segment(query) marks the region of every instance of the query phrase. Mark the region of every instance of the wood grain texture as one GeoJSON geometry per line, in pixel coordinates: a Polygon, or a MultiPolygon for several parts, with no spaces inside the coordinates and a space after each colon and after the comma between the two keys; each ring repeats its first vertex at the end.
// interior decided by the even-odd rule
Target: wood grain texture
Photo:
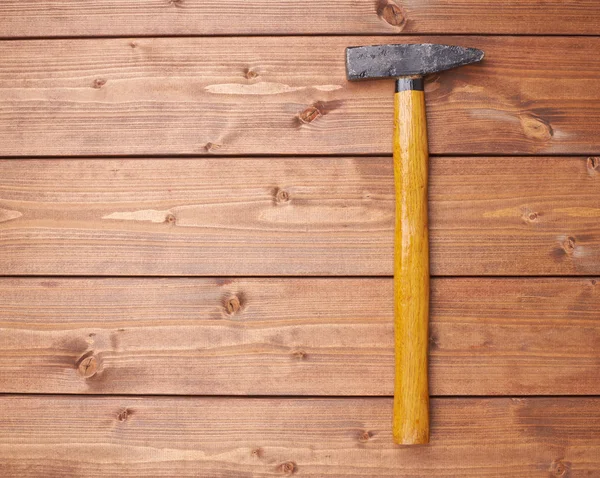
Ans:
{"type": "Polygon", "coordinates": [[[600,6],[596,0],[506,0],[500,3],[492,0],[335,0],[304,0],[300,2],[273,0],[246,0],[239,2],[224,2],[201,0],[89,0],[84,2],[57,0],[3,0],[0,4],[0,30],[2,37],[25,37],[135,35],[295,34],[420,33],[473,33],[560,34],[577,35],[598,33],[597,19],[600,15],[600,6]]]}
{"type": "Polygon", "coordinates": [[[390,420],[391,399],[326,399],[138,398],[118,397],[92,398],[4,396],[0,398],[0,470],[5,477],[99,477],[112,476],[247,477],[292,476],[307,477],[477,477],[594,477],[600,469],[600,400],[596,398],[476,399],[438,399],[432,401],[432,442],[428,447],[399,447],[392,444],[390,420]]]}
{"type": "MultiPolygon", "coordinates": [[[[393,275],[394,178],[391,158],[274,158],[138,160],[0,160],[0,272],[10,275],[393,275]]],[[[431,273],[437,275],[600,275],[600,229],[599,160],[592,158],[446,158],[431,159],[430,194],[431,273]]]]}
{"type": "MultiPolygon", "coordinates": [[[[187,394],[273,395],[392,395],[394,378],[392,279],[60,279],[0,279],[0,393],[187,394]]],[[[431,394],[436,395],[561,395],[600,394],[600,286],[595,279],[475,279],[436,279],[432,281],[430,356],[431,394]]]]}
{"type": "Polygon", "coordinates": [[[424,92],[415,90],[395,92],[393,154],[395,189],[394,276],[395,383],[393,413],[393,434],[395,443],[408,445],[429,443],[428,345],[429,341],[428,321],[429,317],[430,287],[428,220],[428,152],[424,92]]]}
{"type": "MultiPolygon", "coordinates": [[[[0,156],[121,155],[337,154],[392,153],[393,80],[351,85],[345,78],[344,50],[348,45],[388,43],[391,37],[145,38],[0,42],[0,156]]],[[[441,37],[402,37],[402,41],[450,43],[484,49],[485,61],[433,76],[426,84],[430,148],[432,154],[593,154],[600,151],[600,82],[600,38],[554,37],[441,37]]]]}

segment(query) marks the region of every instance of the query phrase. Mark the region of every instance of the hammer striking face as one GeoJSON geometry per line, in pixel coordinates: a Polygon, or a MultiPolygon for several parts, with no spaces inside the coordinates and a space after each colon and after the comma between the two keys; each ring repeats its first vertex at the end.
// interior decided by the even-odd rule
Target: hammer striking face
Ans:
{"type": "Polygon", "coordinates": [[[429,442],[429,401],[427,371],[429,290],[428,193],[428,151],[423,80],[424,75],[480,61],[484,55],[481,50],[456,46],[429,44],[391,44],[387,45],[351,47],[346,49],[347,76],[349,80],[396,78],[396,91],[394,99],[394,131],[393,142],[396,201],[394,274],[395,383],[394,387],[393,434],[395,442],[401,444],[424,444],[429,442]]]}

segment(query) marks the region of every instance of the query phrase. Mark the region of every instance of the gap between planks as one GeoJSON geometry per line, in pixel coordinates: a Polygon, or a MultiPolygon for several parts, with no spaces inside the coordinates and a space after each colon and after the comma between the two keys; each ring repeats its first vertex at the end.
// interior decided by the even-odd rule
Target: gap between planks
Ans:
{"type": "MultiPolygon", "coordinates": [[[[125,39],[167,39],[224,38],[304,38],[329,38],[346,37],[350,38],[373,37],[374,33],[353,33],[319,33],[257,34],[179,34],[115,35],[71,36],[46,36],[0,37],[1,42],[21,41],[86,40],[125,39]]],[[[467,38],[471,37],[492,38],[513,37],[517,38],[528,37],[548,37],[585,39],[586,38],[600,38],[600,34],[586,34],[576,35],[572,34],[548,33],[533,34],[529,33],[460,33],[428,32],[427,35],[441,38],[458,36],[467,38]]],[[[393,43],[402,43],[403,37],[393,33],[376,33],[380,37],[391,37],[397,40],[393,43]]],[[[406,34],[412,36],[416,34],[406,34]]]]}

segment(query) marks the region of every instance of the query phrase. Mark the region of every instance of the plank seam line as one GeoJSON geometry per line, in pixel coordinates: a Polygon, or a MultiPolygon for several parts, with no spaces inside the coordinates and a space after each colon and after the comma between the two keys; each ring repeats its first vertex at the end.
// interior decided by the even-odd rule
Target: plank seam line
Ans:
{"type": "MultiPolygon", "coordinates": [[[[46,160],[102,160],[129,159],[133,160],[140,159],[160,159],[165,160],[188,159],[196,159],[200,160],[207,159],[292,159],[296,158],[300,159],[355,158],[392,158],[392,154],[387,152],[378,153],[337,153],[295,154],[291,153],[275,154],[265,154],[251,153],[247,154],[211,155],[193,153],[171,154],[138,154],[90,155],[76,155],[54,156],[41,155],[11,156],[0,156],[0,160],[5,161],[46,160]]],[[[566,158],[573,157],[580,158],[588,156],[599,156],[600,152],[580,153],[556,153],[534,154],[462,153],[442,153],[430,154],[429,158],[504,158],[509,159],[549,157],[556,158],[566,158]]]]}
{"type": "MultiPolygon", "coordinates": [[[[275,399],[298,400],[325,399],[332,400],[355,399],[374,399],[387,400],[394,397],[391,395],[234,395],[222,394],[212,395],[200,394],[196,395],[184,394],[180,395],[172,394],[149,394],[137,393],[133,394],[117,393],[106,394],[98,393],[80,394],[82,393],[52,393],[32,392],[30,393],[0,392],[0,398],[17,397],[64,397],[83,398],[87,397],[94,398],[110,397],[133,398],[171,398],[184,399],[188,398],[197,399],[237,399],[241,400],[248,399],[275,399]]],[[[541,395],[430,395],[430,398],[446,400],[457,399],[478,399],[482,400],[519,399],[566,399],[570,398],[579,399],[600,399],[600,395],[596,394],[589,394],[575,395],[571,394],[559,395],[541,395]]]]}
{"type": "MultiPolygon", "coordinates": [[[[234,280],[255,279],[337,279],[341,280],[362,279],[366,280],[370,279],[374,280],[381,279],[392,279],[394,275],[242,275],[238,276],[226,275],[71,275],[33,274],[29,275],[25,274],[5,275],[0,274],[0,279],[41,279],[48,278],[64,280],[89,279],[109,279],[113,280],[118,279],[230,279],[234,280]]],[[[429,275],[434,279],[492,279],[497,280],[520,279],[550,279],[554,280],[567,279],[594,279],[600,276],[600,271],[598,274],[574,275],[429,275]]]]}
{"type": "Polygon", "coordinates": [[[114,39],[147,38],[256,38],[309,37],[327,38],[332,37],[351,37],[355,38],[376,36],[401,38],[405,37],[426,36],[453,37],[536,37],[591,38],[598,38],[600,35],[594,34],[573,34],[551,33],[538,34],[532,33],[464,33],[430,32],[421,33],[417,32],[398,33],[390,32],[378,32],[356,33],[350,32],[346,33],[278,33],[254,34],[250,33],[220,34],[138,34],[128,35],[124,34],[112,35],[94,35],[86,36],[78,35],[44,36],[0,37],[0,41],[35,41],[58,40],[91,40],[114,39]]]}

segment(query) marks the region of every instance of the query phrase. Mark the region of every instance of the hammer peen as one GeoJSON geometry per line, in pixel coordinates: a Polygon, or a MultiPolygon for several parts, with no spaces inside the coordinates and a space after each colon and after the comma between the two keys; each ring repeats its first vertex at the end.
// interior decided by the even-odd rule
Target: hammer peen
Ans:
{"type": "Polygon", "coordinates": [[[390,44],[386,45],[351,47],[346,49],[347,80],[359,80],[396,78],[396,92],[394,98],[394,121],[393,152],[396,204],[394,254],[395,379],[393,409],[393,436],[396,443],[405,445],[429,443],[429,415],[428,368],[429,262],[428,217],[428,149],[423,76],[432,73],[480,61],[485,53],[477,49],[435,44],[390,44]]]}

